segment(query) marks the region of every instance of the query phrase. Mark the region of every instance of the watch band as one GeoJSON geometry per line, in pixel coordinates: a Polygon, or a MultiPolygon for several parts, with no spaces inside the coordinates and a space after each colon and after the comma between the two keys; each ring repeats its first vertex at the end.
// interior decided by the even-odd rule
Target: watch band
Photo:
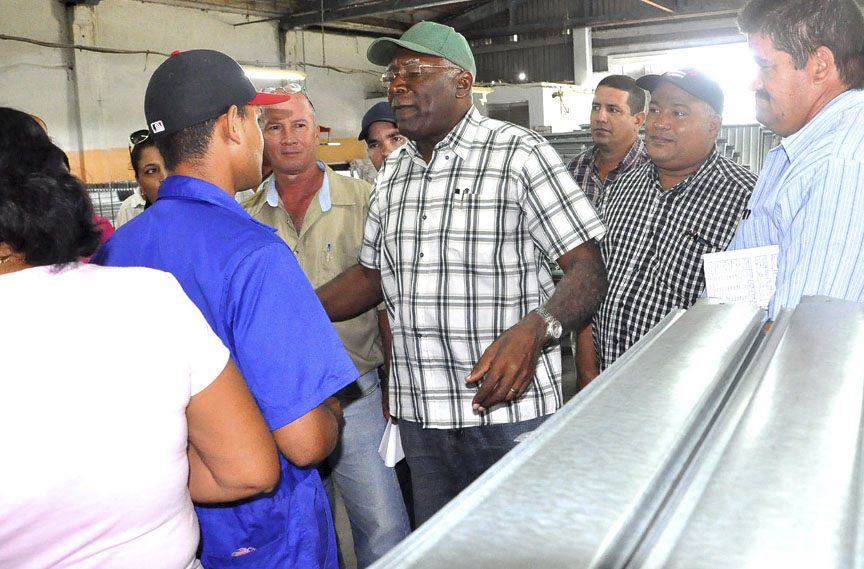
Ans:
{"type": "Polygon", "coordinates": [[[535,312],[543,318],[547,325],[545,341],[554,340],[558,340],[561,338],[563,331],[563,327],[560,321],[555,318],[544,306],[539,306],[532,311],[535,312]]]}

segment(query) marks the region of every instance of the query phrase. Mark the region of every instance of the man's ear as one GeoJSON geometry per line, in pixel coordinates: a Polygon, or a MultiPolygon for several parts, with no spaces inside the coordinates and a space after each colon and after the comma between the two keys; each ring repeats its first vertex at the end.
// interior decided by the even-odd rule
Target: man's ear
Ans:
{"type": "Polygon", "coordinates": [[[221,116],[217,124],[217,128],[224,118],[224,123],[222,132],[226,139],[234,143],[239,144],[243,144],[244,128],[244,120],[249,120],[250,117],[242,115],[236,105],[232,105],[225,114],[221,116]]]}
{"type": "Polygon", "coordinates": [[[456,98],[459,99],[467,97],[471,98],[473,82],[473,75],[468,71],[462,71],[455,77],[456,87],[456,98]]]}
{"type": "Polygon", "coordinates": [[[815,84],[820,84],[829,79],[832,74],[836,72],[836,66],[833,52],[827,46],[819,46],[810,56],[807,67],[815,84]]]}
{"type": "Polygon", "coordinates": [[[646,112],[642,111],[634,115],[636,132],[638,132],[641,127],[644,123],[646,118],[646,112]]]}
{"type": "Polygon", "coordinates": [[[720,129],[722,125],[722,116],[719,114],[712,114],[709,120],[709,130],[713,135],[715,139],[719,135],[720,129]]]}

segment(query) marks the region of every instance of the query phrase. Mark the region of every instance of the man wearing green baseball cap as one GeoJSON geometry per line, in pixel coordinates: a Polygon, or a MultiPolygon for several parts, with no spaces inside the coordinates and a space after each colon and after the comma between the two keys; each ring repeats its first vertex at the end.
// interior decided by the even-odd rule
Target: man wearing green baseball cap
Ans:
{"type": "Polygon", "coordinates": [[[349,318],[386,300],[393,331],[390,400],[391,416],[398,418],[402,443],[411,472],[417,523],[424,522],[562,405],[559,339],[563,332],[583,327],[606,293],[606,275],[594,240],[602,237],[606,229],[552,147],[542,137],[522,127],[483,117],[471,102],[476,65],[468,41],[451,27],[421,21],[398,38],[380,38],[370,45],[367,55],[372,63],[388,66],[382,77],[399,130],[410,140],[384,163],[373,190],[359,263],[319,289],[319,296],[333,321],[349,318]],[[556,288],[553,284],[549,263],[556,260],[566,273],[556,288]]]}

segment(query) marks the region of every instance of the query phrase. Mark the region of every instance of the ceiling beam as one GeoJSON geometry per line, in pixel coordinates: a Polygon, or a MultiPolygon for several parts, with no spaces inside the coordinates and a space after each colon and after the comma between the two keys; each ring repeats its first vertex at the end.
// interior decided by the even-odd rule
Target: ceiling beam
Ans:
{"type": "Polygon", "coordinates": [[[679,48],[744,42],[745,39],[735,27],[710,30],[696,30],[684,32],[648,34],[630,38],[619,38],[606,40],[595,38],[592,41],[594,55],[610,56],[650,51],[660,51],[679,48]]]}
{"type": "Polygon", "coordinates": [[[285,9],[269,9],[246,6],[233,6],[222,0],[140,0],[143,2],[155,4],[161,4],[173,7],[180,7],[198,10],[210,10],[218,12],[239,14],[247,16],[252,16],[266,18],[278,18],[284,16],[285,9]]]}
{"type": "Polygon", "coordinates": [[[341,6],[341,0],[324,0],[323,18],[321,11],[310,11],[293,14],[282,19],[283,26],[290,28],[297,28],[314,25],[327,24],[327,23],[371,16],[377,16],[400,12],[433,8],[439,6],[461,4],[474,0],[386,0],[382,2],[373,2],[347,7],[341,6]]]}
{"type": "Polygon", "coordinates": [[[486,19],[506,10],[513,11],[529,0],[492,0],[478,7],[469,10],[461,14],[443,21],[447,24],[460,31],[475,23],[486,19]]]}
{"type": "Polygon", "coordinates": [[[527,49],[541,47],[546,47],[569,43],[571,39],[569,36],[550,36],[552,37],[537,38],[523,41],[495,44],[472,47],[472,52],[475,56],[484,54],[509,51],[521,51],[527,49]]]}
{"type": "Polygon", "coordinates": [[[476,28],[461,31],[469,40],[499,37],[523,34],[563,32],[568,29],[580,27],[602,27],[616,25],[628,25],[652,23],[673,22],[687,19],[691,20],[695,18],[725,16],[737,14],[739,0],[725,0],[721,2],[714,2],[718,7],[727,6],[727,8],[709,12],[701,12],[692,10],[682,11],[673,15],[658,15],[658,11],[654,10],[648,13],[644,10],[638,10],[626,13],[619,13],[596,17],[574,18],[563,17],[539,23],[523,24],[490,28],[476,28]]]}

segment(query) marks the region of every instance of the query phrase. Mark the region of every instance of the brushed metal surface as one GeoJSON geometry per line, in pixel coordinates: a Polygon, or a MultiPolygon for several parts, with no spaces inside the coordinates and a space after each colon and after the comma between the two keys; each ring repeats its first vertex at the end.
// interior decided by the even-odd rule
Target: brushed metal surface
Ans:
{"type": "Polygon", "coordinates": [[[698,448],[761,333],[762,311],[748,306],[701,302],[686,312],[672,314],[545,424],[412,535],[372,567],[376,568],[523,568],[625,567],[698,448]]]}
{"type": "Polygon", "coordinates": [[[862,516],[861,427],[864,396],[864,305],[835,300],[809,299],[774,325],[707,439],[702,456],[693,463],[693,471],[677,490],[681,495],[665,517],[667,522],[653,531],[634,567],[697,568],[864,568],[862,553],[862,516]]]}

